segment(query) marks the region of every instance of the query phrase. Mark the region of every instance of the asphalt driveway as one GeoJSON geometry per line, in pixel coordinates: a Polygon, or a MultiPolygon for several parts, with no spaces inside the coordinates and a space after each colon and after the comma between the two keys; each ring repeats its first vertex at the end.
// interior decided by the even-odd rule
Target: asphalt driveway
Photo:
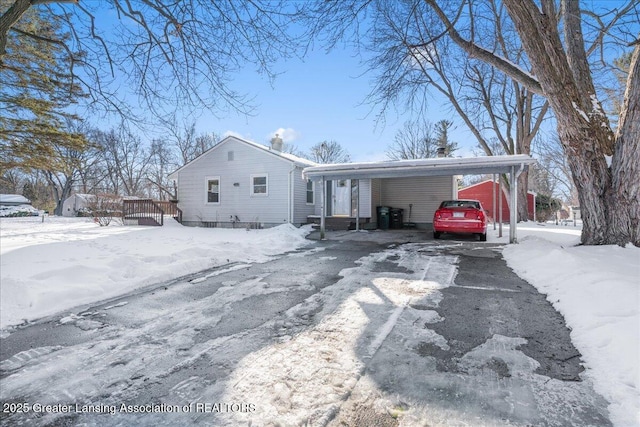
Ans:
{"type": "Polygon", "coordinates": [[[1,419],[2,425],[382,425],[548,425],[609,426],[605,402],[581,376],[580,354],[571,343],[564,320],[534,288],[514,275],[501,257],[501,246],[455,238],[433,241],[425,231],[403,230],[396,232],[330,232],[327,239],[261,264],[233,264],[153,286],[132,294],[51,317],[21,329],[0,340],[1,419]]]}

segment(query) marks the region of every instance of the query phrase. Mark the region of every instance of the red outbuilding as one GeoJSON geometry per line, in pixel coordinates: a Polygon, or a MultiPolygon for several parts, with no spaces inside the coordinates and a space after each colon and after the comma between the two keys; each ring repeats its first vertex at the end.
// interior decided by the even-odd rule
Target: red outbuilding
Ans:
{"type": "MultiPolygon", "coordinates": [[[[493,207],[493,195],[492,182],[495,187],[496,201],[496,214],[495,216],[496,222],[499,218],[498,214],[499,204],[499,184],[491,180],[487,180],[458,190],[458,199],[479,200],[487,212],[489,217],[493,220],[494,216],[493,207]]],[[[528,203],[528,212],[529,220],[535,220],[535,201],[536,193],[529,190],[527,195],[528,203]]],[[[509,223],[510,213],[507,196],[503,188],[502,196],[502,218],[504,223],[509,223]]]]}

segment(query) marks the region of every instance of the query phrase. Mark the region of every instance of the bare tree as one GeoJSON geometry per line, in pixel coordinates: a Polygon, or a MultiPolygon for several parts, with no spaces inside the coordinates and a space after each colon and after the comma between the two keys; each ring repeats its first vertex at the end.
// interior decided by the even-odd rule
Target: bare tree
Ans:
{"type": "Polygon", "coordinates": [[[294,55],[299,44],[294,31],[288,31],[297,17],[297,6],[286,1],[252,0],[241,1],[219,0],[204,4],[198,0],[173,1],[151,0],[136,2],[125,0],[93,1],[83,2],[76,0],[7,0],[8,8],[3,8],[0,18],[0,68],[7,53],[7,37],[10,32],[17,33],[20,37],[36,39],[37,35],[27,30],[18,29],[16,25],[30,8],[38,8],[47,12],[50,22],[56,22],[62,29],[61,33],[72,35],[69,41],[54,37],[42,40],[67,50],[69,58],[69,74],[90,94],[92,103],[112,111],[118,111],[126,115],[130,101],[123,98],[132,92],[118,90],[124,81],[137,96],[146,110],[164,116],[167,112],[196,106],[218,111],[229,107],[242,112],[252,111],[247,97],[233,89],[230,80],[233,75],[249,66],[271,79],[276,76],[271,67],[278,59],[294,55]],[[98,17],[108,13],[112,14],[118,19],[106,23],[98,17]]]}
{"type": "MultiPolygon", "coordinates": [[[[434,89],[444,95],[455,112],[469,129],[486,155],[496,155],[489,142],[495,139],[500,143],[501,152],[509,154],[530,154],[531,142],[538,131],[549,107],[545,100],[491,67],[470,57],[448,39],[439,37],[440,27],[432,25],[430,21],[432,17],[426,4],[421,4],[419,8],[413,9],[409,8],[389,11],[385,6],[381,13],[386,20],[382,28],[377,31],[379,41],[374,44],[380,53],[371,60],[370,66],[373,70],[383,64],[383,69],[397,71],[379,73],[377,89],[373,96],[379,102],[379,95],[393,99],[410,94],[411,103],[416,93],[429,92],[434,89]],[[401,26],[394,23],[407,19],[411,24],[401,26]]],[[[513,27],[504,21],[505,9],[492,0],[473,6],[473,32],[489,45],[492,52],[512,62],[527,66],[523,56],[523,48],[513,36],[513,27]]],[[[527,195],[527,171],[520,175],[518,201],[518,218],[524,220],[528,218],[527,195]]],[[[504,186],[508,192],[511,186],[506,176],[502,176],[504,186]]],[[[421,103],[418,108],[424,109],[425,105],[421,103]]]]}
{"type": "Polygon", "coordinates": [[[151,185],[150,192],[153,198],[166,201],[167,197],[174,199],[176,195],[168,179],[168,174],[178,166],[171,151],[165,141],[158,139],[151,141],[150,151],[149,166],[147,172],[147,179],[151,185]]]}
{"type": "Polygon", "coordinates": [[[432,131],[433,125],[426,121],[406,121],[402,129],[398,130],[394,138],[394,142],[389,146],[386,152],[387,157],[392,160],[413,159],[436,157],[438,148],[436,140],[432,135],[432,131]]]}
{"type": "Polygon", "coordinates": [[[15,168],[4,170],[4,168],[0,177],[0,194],[22,194],[23,188],[27,178],[22,170],[15,168]]]}
{"type": "Polygon", "coordinates": [[[112,130],[100,133],[100,141],[102,148],[103,163],[107,174],[107,179],[110,184],[109,192],[116,195],[143,196],[151,157],[150,151],[145,148],[140,138],[133,134],[125,127],[121,126],[118,131],[112,130]]]}
{"type": "MultiPolygon", "coordinates": [[[[378,59],[377,67],[393,81],[393,73],[408,75],[406,64],[430,67],[434,62],[413,60],[417,51],[423,56],[435,51],[431,48],[433,43],[444,40],[451,46],[461,49],[471,58],[497,70],[519,85],[519,93],[543,96],[555,114],[558,135],[567,158],[578,193],[583,221],[582,244],[624,244],[631,242],[640,247],[640,181],[629,177],[640,176],[640,81],[640,42],[636,27],[640,14],[638,1],[631,0],[616,10],[606,2],[604,11],[581,10],[579,0],[560,0],[560,9],[556,0],[502,0],[508,14],[485,14],[481,19],[497,28],[509,22],[514,30],[511,35],[522,47],[522,61],[513,61],[503,53],[512,49],[496,50],[493,37],[485,43],[484,34],[475,31],[480,22],[474,13],[487,2],[467,0],[454,3],[435,0],[417,0],[400,3],[371,1],[365,4],[353,1],[331,2],[317,2],[312,16],[317,24],[316,31],[328,31],[328,44],[336,43],[347,35],[359,40],[368,37],[379,45],[394,34],[405,35],[405,27],[416,24],[421,33],[428,36],[398,44],[378,59]],[[633,50],[620,119],[615,133],[602,106],[595,82],[596,74],[592,65],[605,62],[604,47],[614,39],[633,50]],[[368,33],[360,26],[368,12],[378,13],[373,20],[365,21],[388,26],[389,31],[380,33],[377,27],[368,33]],[[385,19],[400,11],[406,19],[385,19]],[[393,58],[403,53],[406,61],[400,63],[393,58]],[[593,31],[583,32],[583,23],[588,23],[593,31]]],[[[376,93],[383,107],[403,91],[403,85],[384,85],[376,93]]],[[[435,49],[438,58],[449,58],[447,50],[435,49]]],[[[424,94],[409,97],[412,103],[420,102],[424,94]]]]}
{"type": "Polygon", "coordinates": [[[202,133],[195,137],[195,143],[196,147],[193,152],[194,158],[199,156],[207,151],[211,148],[219,143],[223,139],[220,135],[214,132],[207,133],[202,133]]]}
{"type": "Polygon", "coordinates": [[[389,146],[386,152],[388,158],[392,160],[413,159],[432,158],[438,156],[438,148],[443,146],[445,156],[451,156],[457,148],[457,144],[449,140],[448,131],[454,123],[444,120],[439,121],[434,125],[427,121],[410,121],[405,122],[404,127],[396,133],[393,144],[389,146]]]}
{"type": "Polygon", "coordinates": [[[162,127],[166,131],[162,141],[170,146],[170,151],[176,152],[176,159],[179,165],[184,165],[202,154],[218,143],[222,139],[215,133],[196,133],[196,124],[194,121],[187,123],[180,123],[174,115],[168,120],[161,121],[162,127]]]}
{"type": "Polygon", "coordinates": [[[21,193],[31,201],[34,207],[52,212],[58,203],[54,200],[50,185],[43,172],[38,170],[32,170],[25,174],[25,182],[21,193]]]}
{"type": "Polygon", "coordinates": [[[115,195],[103,194],[97,194],[90,199],[87,207],[92,216],[93,216],[94,222],[101,226],[107,226],[118,217],[122,216],[122,208],[123,202],[121,197],[115,195]]]}
{"type": "Polygon", "coordinates": [[[181,126],[178,123],[174,117],[170,122],[166,122],[165,126],[164,126],[168,134],[168,138],[164,138],[173,145],[178,152],[178,157],[180,164],[185,164],[194,159],[198,150],[196,139],[195,122],[181,126]]]}
{"type": "MultiPolygon", "coordinates": [[[[547,195],[560,198],[568,203],[572,205],[579,205],[577,190],[571,176],[571,171],[565,153],[563,152],[561,144],[557,140],[557,135],[552,138],[537,138],[534,143],[533,150],[538,160],[538,176],[544,173],[545,181],[545,185],[552,191],[547,195]]],[[[540,184],[539,178],[536,184],[540,184]]],[[[534,187],[534,191],[538,190],[534,187]]]]}
{"type": "Polygon", "coordinates": [[[79,163],[81,152],[69,148],[64,146],[56,146],[55,149],[59,155],[57,162],[52,162],[51,167],[41,170],[50,186],[56,206],[54,210],[54,215],[62,215],[62,205],[65,199],[71,195],[74,186],[78,175],[79,163]]]}
{"type": "Polygon", "coordinates": [[[323,141],[312,146],[308,157],[315,162],[323,164],[340,163],[350,162],[350,155],[337,141],[323,141]]]}

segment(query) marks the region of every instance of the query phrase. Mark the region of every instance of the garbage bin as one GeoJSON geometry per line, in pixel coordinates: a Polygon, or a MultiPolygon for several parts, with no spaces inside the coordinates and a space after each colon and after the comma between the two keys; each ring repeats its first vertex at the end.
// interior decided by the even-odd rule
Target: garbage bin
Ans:
{"type": "Polygon", "coordinates": [[[379,206],[376,208],[377,214],[377,225],[379,229],[383,229],[384,230],[389,229],[389,212],[390,208],[388,207],[383,206],[379,206]]]}
{"type": "Polygon", "coordinates": [[[390,228],[395,229],[401,229],[403,226],[403,209],[399,208],[391,208],[390,211],[390,228]]]}

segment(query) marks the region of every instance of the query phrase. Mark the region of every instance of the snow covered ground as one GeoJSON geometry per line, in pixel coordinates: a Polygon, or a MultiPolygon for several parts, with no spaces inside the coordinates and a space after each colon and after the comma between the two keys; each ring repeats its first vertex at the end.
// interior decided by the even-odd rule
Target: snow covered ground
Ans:
{"type": "MultiPolygon", "coordinates": [[[[84,304],[122,294],[136,288],[230,262],[261,262],[277,254],[306,245],[305,234],[310,230],[284,226],[260,231],[185,228],[173,223],[164,227],[100,227],[84,219],[44,218],[0,219],[1,288],[0,326],[4,328],[84,304]]],[[[585,362],[585,374],[594,383],[596,390],[609,401],[612,421],[618,426],[640,425],[640,349],[640,249],[632,246],[577,247],[580,231],[577,227],[527,223],[518,226],[519,244],[506,246],[503,253],[509,265],[520,276],[539,289],[565,318],[572,331],[572,340],[585,362]]],[[[289,345],[293,351],[288,362],[294,370],[303,355],[323,357],[321,353],[309,352],[309,343],[315,342],[312,335],[322,329],[325,334],[337,331],[330,323],[336,319],[357,329],[356,304],[352,308],[346,305],[323,323],[323,327],[297,336],[289,345]]],[[[291,403],[285,386],[272,384],[264,389],[278,401],[291,403]]],[[[361,367],[357,360],[344,365],[350,354],[335,355],[342,363],[334,366],[337,371],[358,372],[361,367]]],[[[268,359],[269,348],[246,357],[252,372],[268,359]]],[[[500,239],[491,228],[488,234],[489,243],[508,243],[508,226],[500,239]]],[[[358,283],[368,277],[353,277],[360,269],[344,271],[345,283],[358,283]]],[[[333,337],[337,340],[358,339],[359,333],[346,331],[333,337]]],[[[311,386],[312,395],[296,397],[309,403],[324,392],[311,386]]],[[[363,291],[353,297],[361,304],[377,297],[363,291]]],[[[386,296],[400,308],[408,303],[399,296],[391,293],[386,296]]],[[[252,381],[252,386],[266,385],[264,371],[252,381]]],[[[385,337],[380,334],[368,344],[373,352],[385,337]]],[[[377,233],[353,233],[355,239],[374,237],[377,233]]],[[[251,390],[235,389],[238,398],[245,396],[251,390]]],[[[291,421],[303,418],[301,414],[291,413],[291,421]]],[[[245,369],[238,369],[236,375],[246,374],[245,369]]],[[[417,284],[424,284],[424,278],[419,276],[417,284]]],[[[348,352],[351,347],[338,346],[348,352]]],[[[263,286],[253,286],[264,292],[263,286]]]]}
{"type": "MultiPolygon", "coordinates": [[[[599,246],[595,247],[579,246],[580,228],[556,225],[530,223],[518,225],[519,245],[508,245],[502,253],[508,265],[521,277],[538,289],[564,317],[571,331],[572,342],[581,353],[586,370],[584,374],[593,380],[595,389],[610,402],[609,409],[614,426],[640,426],[640,248],[629,245],[624,248],[616,246],[599,246]]],[[[508,228],[502,232],[508,237],[508,228]]]]}
{"type": "Polygon", "coordinates": [[[226,229],[209,229],[184,227],[173,221],[167,221],[164,227],[116,226],[100,227],[88,218],[36,217],[0,219],[0,329],[33,320],[81,305],[117,296],[138,288],[217,266],[235,262],[264,262],[273,256],[309,244],[305,237],[310,228],[298,229],[290,225],[264,230],[226,229]]]}

